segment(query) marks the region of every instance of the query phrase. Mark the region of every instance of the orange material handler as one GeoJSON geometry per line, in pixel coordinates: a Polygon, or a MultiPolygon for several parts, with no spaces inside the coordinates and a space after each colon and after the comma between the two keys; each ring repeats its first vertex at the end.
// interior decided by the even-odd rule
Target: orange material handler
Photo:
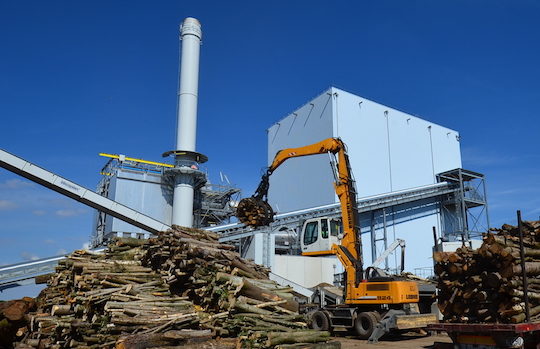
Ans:
{"type": "MultiPolygon", "coordinates": [[[[338,138],[329,138],[320,142],[302,147],[285,149],[278,151],[272,163],[264,175],[254,195],[239,202],[237,216],[242,223],[255,227],[268,225],[272,222],[274,213],[267,201],[267,195],[269,187],[269,178],[276,169],[287,160],[292,158],[327,153],[333,154],[336,158],[332,167],[335,180],[334,187],[341,206],[343,233],[340,240],[322,251],[304,253],[309,255],[335,254],[345,268],[344,300],[343,304],[322,307],[311,314],[312,327],[321,330],[332,330],[338,328],[354,329],[359,337],[375,342],[383,335],[393,329],[399,330],[424,327],[436,321],[434,314],[418,314],[418,304],[419,297],[418,286],[416,282],[400,280],[396,277],[389,276],[375,268],[363,269],[361,239],[359,235],[358,220],[357,195],[345,144],[338,138]]],[[[303,225],[301,242],[306,232],[306,224],[303,225]]]]}

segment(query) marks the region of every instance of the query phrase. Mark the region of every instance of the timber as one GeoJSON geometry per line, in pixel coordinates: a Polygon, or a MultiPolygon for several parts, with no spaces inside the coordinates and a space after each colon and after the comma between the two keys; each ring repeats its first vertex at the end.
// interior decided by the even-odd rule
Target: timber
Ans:
{"type": "Polygon", "coordinates": [[[102,255],[83,251],[76,251],[60,262],[55,273],[47,277],[47,286],[36,300],[0,303],[0,320],[4,317],[17,323],[14,329],[22,334],[16,338],[18,347],[50,349],[63,348],[117,348],[121,349],[178,347],[189,348],[236,348],[251,347],[268,348],[283,344],[312,343],[327,343],[329,334],[308,329],[306,319],[298,313],[298,304],[294,299],[291,287],[283,287],[268,278],[269,270],[248,260],[242,259],[232,246],[219,243],[216,234],[195,229],[174,226],[170,230],[159,233],[157,237],[144,242],[134,239],[116,239],[102,255]]]}
{"type": "Polygon", "coordinates": [[[525,273],[528,283],[528,289],[524,290],[519,243],[519,231],[517,227],[506,224],[499,229],[492,229],[484,235],[481,247],[476,250],[465,247],[458,248],[455,253],[443,252],[434,252],[435,270],[438,277],[438,283],[439,293],[438,297],[439,307],[443,315],[443,322],[474,323],[520,323],[525,321],[525,310],[524,295],[528,296],[531,321],[540,321],[540,221],[525,221],[523,225],[524,259],[525,273]]]}
{"type": "Polygon", "coordinates": [[[21,299],[8,301],[0,301],[0,348],[9,348],[14,341],[26,334],[27,330],[26,314],[31,311],[35,310],[36,306],[36,302],[31,298],[25,297],[21,299]]]}

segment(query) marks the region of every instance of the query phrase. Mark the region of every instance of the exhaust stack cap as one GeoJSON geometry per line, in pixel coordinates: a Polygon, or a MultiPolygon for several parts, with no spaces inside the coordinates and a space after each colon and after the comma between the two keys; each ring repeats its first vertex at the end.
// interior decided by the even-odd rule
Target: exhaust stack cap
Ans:
{"type": "Polygon", "coordinates": [[[202,39],[202,33],[201,26],[200,22],[196,19],[191,17],[187,17],[180,26],[181,37],[185,36],[186,35],[193,35],[199,38],[200,39],[202,39]]]}

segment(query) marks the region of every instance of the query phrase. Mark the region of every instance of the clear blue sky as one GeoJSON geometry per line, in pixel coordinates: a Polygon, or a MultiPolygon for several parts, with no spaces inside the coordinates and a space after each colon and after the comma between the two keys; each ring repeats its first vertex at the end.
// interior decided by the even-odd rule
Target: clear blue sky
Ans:
{"type": "MultiPolygon", "coordinates": [[[[204,34],[201,58],[198,141],[197,149],[211,158],[207,165],[213,179],[221,170],[248,195],[254,189],[266,160],[266,128],[331,85],[333,85],[461,132],[463,167],[487,174],[492,226],[515,221],[515,209],[522,209],[526,219],[537,219],[540,214],[539,116],[540,102],[540,1],[275,1],[271,2],[195,1],[189,6],[186,1],[0,1],[0,147],[88,187],[95,188],[104,159],[96,155],[101,151],[160,161],[160,154],[174,147],[178,54],[178,23],[188,15],[201,19],[204,34]]],[[[81,205],[0,169],[0,266],[35,257],[44,257],[82,247],[91,233],[93,211],[81,205]]]]}

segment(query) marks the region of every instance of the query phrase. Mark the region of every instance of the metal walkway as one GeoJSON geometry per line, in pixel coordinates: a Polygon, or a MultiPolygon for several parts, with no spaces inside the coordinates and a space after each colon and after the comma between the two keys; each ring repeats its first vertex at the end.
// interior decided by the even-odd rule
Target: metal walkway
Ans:
{"type": "Polygon", "coordinates": [[[0,291],[10,288],[32,283],[32,279],[38,276],[54,272],[59,260],[60,260],[66,257],[62,255],[28,262],[20,263],[4,266],[0,268],[0,291]]]}
{"type": "Polygon", "coordinates": [[[0,166],[19,175],[91,207],[152,233],[156,233],[160,231],[167,230],[169,226],[126,206],[95,193],[95,192],[57,175],[5,151],[0,149],[0,166]]]}
{"type": "MultiPolygon", "coordinates": [[[[55,269],[58,264],[58,262],[67,257],[64,255],[60,255],[58,256],[50,257],[27,262],[13,264],[0,267],[0,292],[5,289],[33,283],[33,279],[38,276],[55,272],[55,269]]],[[[104,252],[104,248],[100,248],[91,250],[89,251],[96,253],[104,252]]]]}

